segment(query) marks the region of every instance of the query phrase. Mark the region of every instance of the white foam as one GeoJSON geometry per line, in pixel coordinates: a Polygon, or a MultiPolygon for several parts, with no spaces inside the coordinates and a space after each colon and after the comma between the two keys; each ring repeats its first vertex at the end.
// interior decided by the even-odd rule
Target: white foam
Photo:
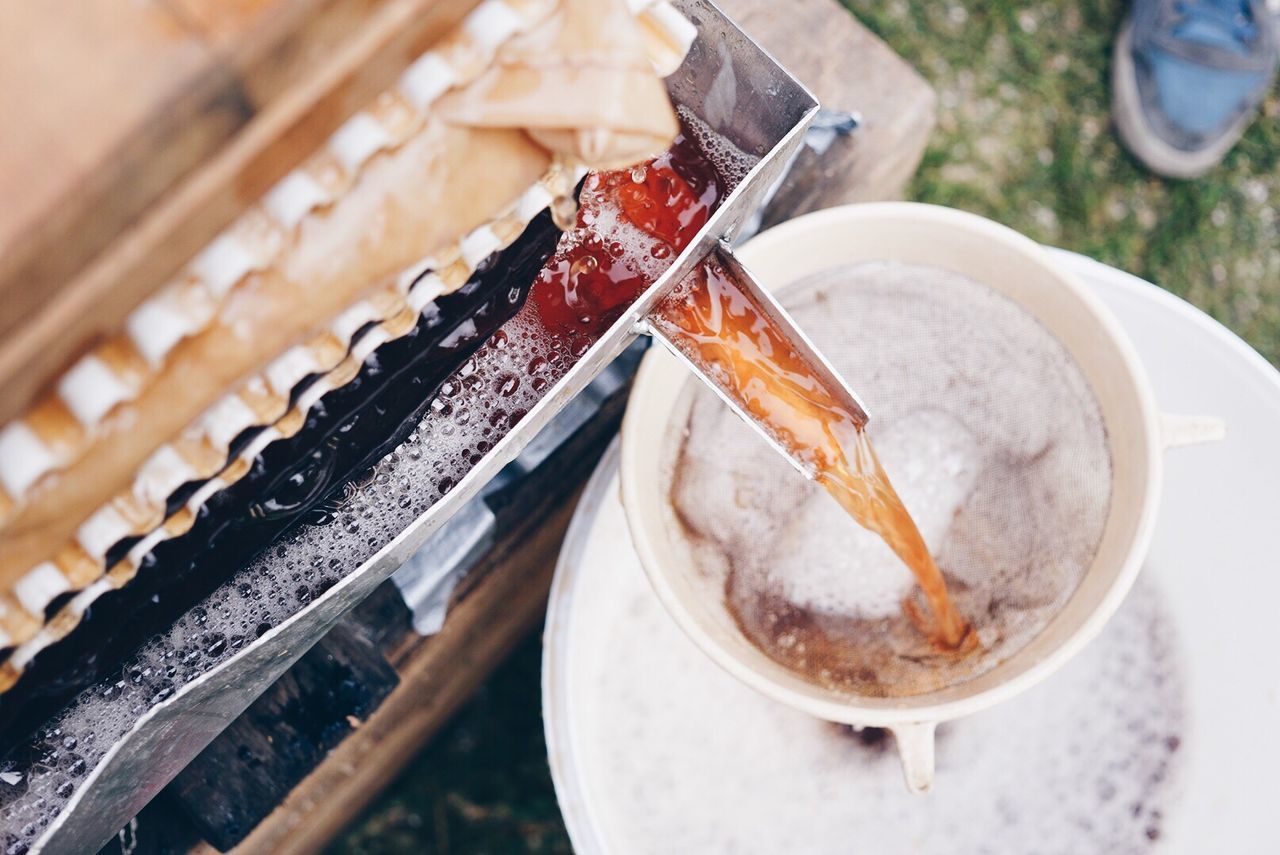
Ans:
{"type": "MultiPolygon", "coordinates": [[[[825,491],[809,491],[801,505],[772,542],[771,563],[775,581],[791,603],[825,614],[864,618],[888,617],[899,613],[902,599],[911,592],[914,582],[907,568],[879,536],[857,524],[825,491]]],[[[962,423],[940,411],[926,410],[911,414],[879,434],[876,446],[881,462],[927,543],[941,542],[973,484],[982,461],[976,441],[962,423]]]]}
{"type": "Polygon", "coordinates": [[[676,108],[682,122],[692,135],[698,146],[707,156],[719,174],[733,187],[739,185],[759,161],[759,157],[745,152],[722,135],[715,132],[707,122],[682,105],[676,108]]]}
{"type": "Polygon", "coordinates": [[[838,673],[824,663],[821,677],[843,691],[909,695],[932,690],[978,675],[1028,644],[1065,603],[1090,565],[1110,508],[1110,459],[1102,418],[1087,382],[1065,349],[1026,310],[974,281],[941,270],[891,264],[868,264],[825,272],[789,288],[784,299],[797,321],[872,408],[869,432],[887,472],[947,578],[958,610],[975,624],[984,654],[939,665],[921,659],[923,636],[909,627],[897,604],[912,587],[910,573],[881,540],[849,520],[819,486],[804,481],[708,391],[697,391],[688,409],[688,439],[671,439],[672,497],[681,517],[670,521],[678,537],[689,527],[689,545],[712,597],[729,584],[735,609],[754,608],[753,637],[770,655],[786,660],[790,638],[768,629],[777,595],[792,606],[843,620],[837,632],[846,669],[838,673]],[[863,638],[854,622],[890,617],[892,627],[863,638]]]}
{"type": "MultiPolygon", "coordinates": [[[[655,256],[653,250],[658,247],[667,248],[661,240],[647,233],[627,220],[620,209],[611,205],[603,205],[593,210],[587,223],[589,231],[576,230],[566,234],[567,240],[598,239],[607,244],[613,242],[621,244],[628,264],[650,279],[656,280],[670,265],[675,255],[661,253],[662,257],[655,256]]],[[[596,175],[588,181],[601,180],[596,175]]]]}

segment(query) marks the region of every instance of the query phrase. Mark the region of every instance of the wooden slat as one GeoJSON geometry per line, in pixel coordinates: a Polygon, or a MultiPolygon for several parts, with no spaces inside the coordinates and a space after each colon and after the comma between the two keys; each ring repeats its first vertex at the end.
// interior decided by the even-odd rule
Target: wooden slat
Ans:
{"type": "Polygon", "coordinates": [[[224,851],[238,844],[313,767],[387,697],[399,680],[395,672],[359,628],[348,620],[340,623],[179,774],[166,790],[210,843],[224,851]]]}
{"type": "Polygon", "coordinates": [[[333,52],[373,14],[394,0],[166,0],[178,15],[189,23],[234,71],[242,86],[247,100],[259,108],[314,74],[328,62],[333,52]]]}
{"type": "MultiPolygon", "coordinates": [[[[317,7],[328,14],[298,15],[295,29],[273,24],[292,36],[220,47],[208,81],[229,74],[240,110],[253,111],[250,96],[264,103],[230,140],[219,140],[214,153],[198,158],[200,165],[167,189],[142,212],[116,210],[112,204],[129,196],[130,174],[126,171],[100,171],[104,182],[90,217],[75,205],[47,218],[28,236],[16,238],[0,262],[0,424],[20,411],[43,385],[98,337],[119,327],[127,313],[307,154],[317,149],[340,123],[394,82],[401,70],[473,8],[478,0],[384,0],[362,12],[359,0],[329,0],[317,7]],[[93,258],[72,275],[66,272],[90,254],[93,258]],[[100,232],[86,224],[95,216],[104,224],[100,232]],[[92,251],[72,246],[83,238],[92,251]],[[108,246],[102,239],[114,229],[108,246]]],[[[158,157],[180,155],[177,173],[205,143],[207,129],[196,136],[193,150],[156,141],[150,150],[158,157]]],[[[297,14],[294,0],[273,0],[272,12],[297,14]]],[[[207,23],[187,25],[206,38],[214,37],[207,23]]],[[[132,5],[135,0],[91,0],[95,3],[132,5]]],[[[1,8],[20,6],[45,9],[45,4],[16,3],[1,8]]],[[[109,105],[114,88],[98,95],[109,105]]],[[[158,166],[153,183],[164,183],[158,166]]],[[[0,74],[0,90],[10,88],[0,74]]]]}
{"type": "Polygon", "coordinates": [[[15,252],[14,243],[54,202],[69,196],[93,174],[107,153],[116,150],[162,103],[178,97],[213,63],[210,50],[164,7],[121,0],[45,0],[39,3],[0,3],[0,198],[0,244],[15,252]]]}
{"type": "Polygon", "coordinates": [[[174,179],[198,163],[248,119],[231,77],[218,73],[218,62],[209,47],[164,6],[130,0],[46,0],[0,4],[0,199],[0,337],[8,334],[41,307],[52,282],[73,272],[174,179]]]}
{"type": "Polygon", "coordinates": [[[291,29],[297,16],[321,14],[326,0],[164,0],[169,8],[182,18],[193,30],[200,33],[209,44],[221,49],[235,49],[257,33],[291,29]]]}
{"type": "Polygon", "coordinates": [[[837,141],[822,155],[805,148],[798,157],[792,178],[780,189],[764,218],[764,227],[816,209],[842,203],[879,200],[899,196],[918,166],[936,119],[936,96],[927,82],[905,61],[833,0],[788,0],[784,3],[755,0],[716,0],[719,6],[813,91],[825,108],[860,111],[865,121],[854,135],[837,141]]]}

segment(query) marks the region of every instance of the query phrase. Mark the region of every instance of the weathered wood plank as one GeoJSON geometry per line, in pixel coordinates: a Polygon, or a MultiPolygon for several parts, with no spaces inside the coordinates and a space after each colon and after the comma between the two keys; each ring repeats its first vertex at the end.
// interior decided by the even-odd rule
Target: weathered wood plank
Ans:
{"type": "MultiPolygon", "coordinates": [[[[46,383],[100,336],[119,327],[130,310],[151,293],[253,201],[326,140],[338,125],[390,84],[409,63],[474,7],[479,0],[404,0],[397,2],[326,0],[323,15],[298,15],[294,30],[274,24],[241,44],[219,51],[178,101],[152,98],[129,123],[129,157],[109,146],[96,148],[76,175],[90,177],[51,197],[33,223],[29,214],[0,235],[0,424],[19,412],[46,383]]],[[[34,97],[45,95],[19,69],[12,85],[6,76],[14,66],[0,59],[0,94],[27,87],[34,97]]],[[[42,147],[23,144],[21,163],[14,147],[15,170],[0,167],[0,175],[23,172],[42,147]]],[[[9,106],[8,95],[0,105],[0,116],[14,116],[21,135],[24,116],[33,114],[24,102],[9,106]]],[[[112,109],[122,84],[94,92],[107,110],[112,109]]],[[[114,6],[159,8],[129,0],[91,0],[109,10],[114,6]]],[[[58,21],[45,4],[0,4],[0,9],[29,8],[58,21]]],[[[5,53],[7,19],[0,19],[0,58],[5,53]]],[[[214,37],[191,22],[183,23],[203,38],[214,37]]],[[[69,132],[59,131],[44,138],[67,141],[69,132]]],[[[305,0],[272,0],[290,7],[305,0]]],[[[151,69],[144,52],[139,64],[151,69]]]]}
{"type": "Polygon", "coordinates": [[[74,272],[177,177],[193,167],[248,120],[249,113],[238,97],[235,80],[221,72],[214,51],[163,5],[122,0],[47,0],[0,4],[0,200],[0,336],[5,336],[42,306],[52,284],[74,272]]]}
{"type": "Polygon", "coordinates": [[[248,101],[260,108],[314,74],[328,62],[332,53],[373,15],[393,0],[166,0],[226,62],[240,81],[248,101]]]}
{"type": "Polygon", "coordinates": [[[833,0],[788,0],[782,3],[765,0],[716,0],[723,10],[811,89],[826,108],[859,111],[864,123],[853,135],[838,140],[822,156],[806,148],[799,157],[791,177],[775,197],[765,216],[764,227],[807,212],[843,203],[898,198],[918,166],[935,123],[936,97],[928,83],[907,63],[833,0]]]}
{"type": "Polygon", "coordinates": [[[149,119],[158,105],[179,95],[213,63],[212,52],[164,7],[118,0],[46,0],[40,3],[9,3],[0,5],[0,199],[0,245],[14,252],[13,240],[57,200],[73,193],[101,163],[104,154],[119,147],[142,120],[149,119]]]}

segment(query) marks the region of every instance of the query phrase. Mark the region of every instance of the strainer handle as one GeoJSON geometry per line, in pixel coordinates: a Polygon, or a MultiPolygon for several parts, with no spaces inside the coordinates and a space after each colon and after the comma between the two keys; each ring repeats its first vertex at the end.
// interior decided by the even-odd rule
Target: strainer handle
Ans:
{"type": "Polygon", "coordinates": [[[1216,441],[1224,440],[1227,430],[1225,422],[1217,417],[1197,415],[1182,415],[1163,413],[1161,417],[1161,441],[1165,449],[1216,441]]]}
{"type": "Polygon", "coordinates": [[[893,726],[890,728],[895,738],[903,768],[904,778],[908,789],[914,793],[926,793],[931,790],[935,771],[935,742],[936,722],[920,722],[893,726]]]}

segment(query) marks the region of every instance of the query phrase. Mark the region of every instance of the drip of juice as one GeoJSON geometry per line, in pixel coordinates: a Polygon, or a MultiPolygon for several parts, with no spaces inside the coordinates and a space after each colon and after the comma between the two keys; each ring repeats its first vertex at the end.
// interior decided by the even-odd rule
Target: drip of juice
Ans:
{"type": "Polygon", "coordinates": [[[858,523],[879,535],[913,573],[927,605],[927,615],[911,597],[902,604],[907,615],[940,649],[971,650],[978,640],[948,597],[946,582],[917,527],[886,475],[860,422],[825,385],[808,361],[793,348],[782,330],[714,258],[708,258],[655,311],[655,323],[691,360],[708,367],[729,394],[811,473],[858,523]]]}

